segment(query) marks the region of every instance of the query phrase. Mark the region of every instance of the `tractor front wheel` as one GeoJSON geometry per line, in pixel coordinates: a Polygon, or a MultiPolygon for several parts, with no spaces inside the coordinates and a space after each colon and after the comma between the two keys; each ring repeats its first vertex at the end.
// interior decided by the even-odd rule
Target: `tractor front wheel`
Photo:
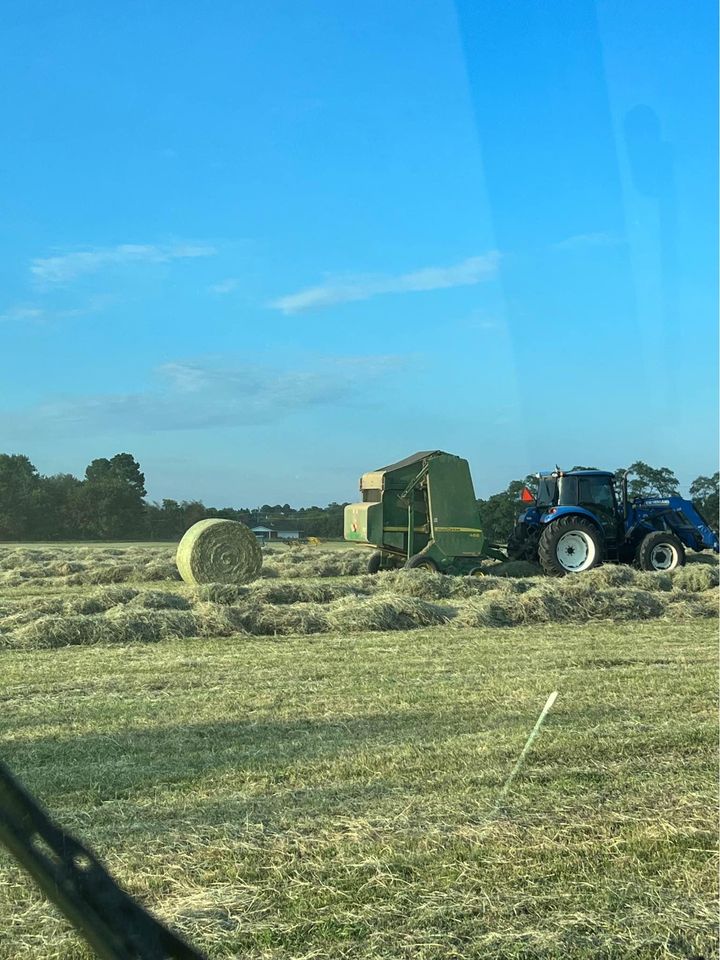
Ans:
{"type": "Polygon", "coordinates": [[[553,576],[563,576],[569,573],[585,572],[602,562],[603,548],[601,532],[591,521],[576,515],[569,515],[550,522],[541,534],[539,544],[539,558],[541,567],[546,574],[553,576]]]}
{"type": "Polygon", "coordinates": [[[678,537],[673,534],[662,531],[655,531],[646,535],[640,543],[636,552],[636,564],[642,570],[655,572],[660,571],[669,572],[685,564],[685,549],[678,537]]]}
{"type": "Polygon", "coordinates": [[[422,554],[415,554],[414,556],[410,557],[404,565],[403,569],[421,569],[433,572],[438,572],[438,566],[432,558],[422,554]]]}

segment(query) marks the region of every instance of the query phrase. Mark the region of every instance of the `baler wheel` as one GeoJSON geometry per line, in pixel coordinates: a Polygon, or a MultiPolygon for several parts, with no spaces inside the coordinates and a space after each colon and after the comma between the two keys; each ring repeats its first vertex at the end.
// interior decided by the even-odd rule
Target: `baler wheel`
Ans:
{"type": "Polygon", "coordinates": [[[375,574],[380,570],[383,557],[381,551],[377,550],[372,553],[369,558],[367,564],[367,572],[370,574],[375,574]]]}
{"type": "Polygon", "coordinates": [[[438,568],[435,562],[432,558],[422,554],[417,554],[409,558],[402,569],[423,569],[432,572],[438,572],[438,568]]]}
{"type": "Polygon", "coordinates": [[[665,531],[654,531],[646,535],[640,543],[636,552],[636,562],[641,570],[655,572],[660,571],[669,572],[685,564],[685,549],[678,537],[665,531]]]}

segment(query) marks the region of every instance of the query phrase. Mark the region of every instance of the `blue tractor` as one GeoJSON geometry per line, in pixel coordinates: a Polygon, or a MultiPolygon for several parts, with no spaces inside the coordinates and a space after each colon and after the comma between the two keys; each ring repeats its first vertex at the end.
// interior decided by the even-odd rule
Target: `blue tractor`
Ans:
{"type": "Polygon", "coordinates": [[[524,559],[539,563],[546,574],[557,576],[586,571],[603,562],[634,563],[644,571],[670,571],[684,564],[686,547],[699,552],[708,548],[720,553],[719,537],[690,501],[677,496],[628,499],[628,473],[620,475],[598,470],[557,471],[538,475],[537,493],[533,494],[526,488],[522,497],[529,505],[518,518],[508,543],[508,556],[512,559],[524,559]]]}

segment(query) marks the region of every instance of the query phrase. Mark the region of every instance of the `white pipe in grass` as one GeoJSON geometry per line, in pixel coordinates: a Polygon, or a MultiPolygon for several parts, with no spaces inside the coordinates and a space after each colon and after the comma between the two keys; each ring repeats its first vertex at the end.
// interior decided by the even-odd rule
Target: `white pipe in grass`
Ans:
{"type": "Polygon", "coordinates": [[[509,791],[512,784],[520,770],[526,757],[539,733],[545,718],[555,702],[559,691],[555,691],[550,694],[532,731],[529,736],[521,753],[514,767],[504,785],[498,800],[491,816],[491,820],[497,815],[509,791]]]}

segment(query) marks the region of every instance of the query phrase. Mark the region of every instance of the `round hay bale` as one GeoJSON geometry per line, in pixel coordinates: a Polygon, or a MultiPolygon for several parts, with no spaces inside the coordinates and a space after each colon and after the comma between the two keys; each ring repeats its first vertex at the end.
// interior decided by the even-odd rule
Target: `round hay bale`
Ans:
{"type": "Polygon", "coordinates": [[[262,552],[255,536],[250,529],[240,522],[222,519],[205,519],[188,528],[177,548],[176,562],[179,573],[184,581],[193,585],[204,583],[223,583],[238,584],[250,582],[258,577],[262,564],[262,552]]]}

